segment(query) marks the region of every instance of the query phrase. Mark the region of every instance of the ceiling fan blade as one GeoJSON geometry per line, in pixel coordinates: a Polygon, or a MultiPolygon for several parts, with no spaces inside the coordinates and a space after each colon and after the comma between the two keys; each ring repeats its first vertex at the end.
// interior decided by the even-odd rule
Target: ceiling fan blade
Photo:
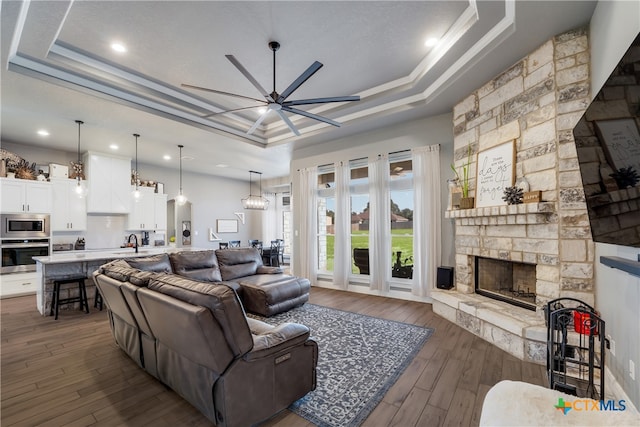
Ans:
{"type": "Polygon", "coordinates": [[[252,134],[267,116],[270,110],[267,110],[266,112],[261,115],[247,132],[248,135],[252,134]]]}
{"type": "Polygon", "coordinates": [[[276,102],[281,103],[292,93],[307,80],[321,68],[324,65],[316,60],[312,65],[295,80],[285,91],[281,94],[276,102]]]}
{"type": "Polygon", "coordinates": [[[301,135],[299,131],[293,124],[291,121],[282,110],[275,110],[287,125],[290,129],[295,135],[299,136],[301,135]]]}
{"type": "Polygon", "coordinates": [[[360,101],[360,96],[343,96],[339,97],[331,97],[308,99],[290,101],[286,101],[282,103],[283,106],[302,105],[314,104],[323,103],[340,102],[355,101],[360,101]]]}
{"type": "Polygon", "coordinates": [[[252,83],[264,97],[270,100],[272,99],[265,89],[261,86],[258,82],[242,65],[233,55],[225,55],[228,60],[252,83]]]}
{"type": "Polygon", "coordinates": [[[221,91],[202,87],[186,84],[181,84],[182,87],[194,89],[224,95],[250,100],[262,103],[265,103],[266,101],[255,98],[245,96],[237,94],[221,91]]]}
{"type": "Polygon", "coordinates": [[[342,125],[338,122],[306,111],[286,106],[283,106],[282,109],[283,110],[290,112],[308,117],[334,126],[339,127],[342,125]]]}
{"type": "Polygon", "coordinates": [[[252,106],[248,107],[245,107],[234,109],[211,113],[201,116],[202,118],[206,118],[211,117],[217,115],[229,113],[234,112],[251,109],[262,107],[263,106],[252,106]]]}

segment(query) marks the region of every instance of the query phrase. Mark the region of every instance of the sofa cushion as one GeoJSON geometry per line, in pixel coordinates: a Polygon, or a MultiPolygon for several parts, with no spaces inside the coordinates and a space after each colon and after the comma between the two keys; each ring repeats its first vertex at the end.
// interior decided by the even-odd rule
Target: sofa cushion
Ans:
{"type": "Polygon", "coordinates": [[[107,275],[107,276],[120,281],[128,281],[131,274],[137,270],[134,269],[122,259],[118,259],[107,263],[103,265],[99,268],[100,273],[107,275]]]}
{"type": "Polygon", "coordinates": [[[202,281],[217,282],[222,280],[220,269],[214,250],[207,250],[203,251],[188,251],[173,253],[169,255],[170,260],[174,273],[196,280],[202,281]]]}
{"type": "Polygon", "coordinates": [[[256,274],[258,267],[262,266],[262,259],[259,251],[255,248],[235,248],[231,249],[219,249],[215,251],[219,264],[222,277],[225,281],[256,274]]]}
{"type": "Polygon", "coordinates": [[[147,286],[149,279],[158,273],[151,271],[145,271],[132,267],[123,259],[119,259],[110,262],[100,267],[100,272],[111,278],[124,282],[128,281],[137,286],[147,286]]]}
{"type": "Polygon", "coordinates": [[[135,258],[127,258],[126,261],[130,266],[141,270],[148,271],[159,272],[172,273],[171,264],[168,255],[164,253],[150,256],[135,258]]]}
{"type": "Polygon", "coordinates": [[[253,345],[253,339],[247,323],[245,313],[236,293],[229,287],[225,285],[195,281],[184,277],[168,274],[170,275],[157,275],[149,281],[148,289],[168,295],[188,303],[209,309],[219,324],[232,351],[235,356],[241,355],[251,350],[253,345]]]}

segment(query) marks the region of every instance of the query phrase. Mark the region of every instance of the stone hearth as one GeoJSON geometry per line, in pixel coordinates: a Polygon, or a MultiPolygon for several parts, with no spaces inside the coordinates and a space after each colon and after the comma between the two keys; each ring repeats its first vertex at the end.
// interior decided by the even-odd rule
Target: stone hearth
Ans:
{"type": "MultiPolygon", "coordinates": [[[[547,301],[560,297],[575,297],[593,306],[594,245],[592,241],[578,161],[572,130],[589,104],[589,47],[586,27],[557,36],[454,106],[454,159],[458,167],[467,161],[469,146],[474,154],[509,141],[515,141],[515,180],[525,178],[532,191],[540,191],[544,202],[448,211],[445,216],[455,222],[455,289],[432,292],[434,311],[519,358],[543,364],[546,360],[546,331],[542,309],[547,301]],[[534,264],[536,289],[535,312],[475,294],[474,278],[475,256],[534,264]]],[[[470,177],[476,177],[475,155],[471,157],[470,177]]],[[[470,184],[472,196],[475,189],[473,178],[470,184]]]]}

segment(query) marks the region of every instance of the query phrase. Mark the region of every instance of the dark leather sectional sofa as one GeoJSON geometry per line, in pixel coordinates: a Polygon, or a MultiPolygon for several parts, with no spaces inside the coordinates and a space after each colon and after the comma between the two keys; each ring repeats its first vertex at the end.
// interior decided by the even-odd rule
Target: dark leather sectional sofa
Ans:
{"type": "Polygon", "coordinates": [[[305,325],[286,322],[275,327],[245,315],[244,308],[266,315],[292,308],[308,300],[309,281],[282,273],[278,268],[264,267],[257,250],[249,248],[211,251],[194,251],[115,261],[104,265],[94,273],[94,280],[108,307],[111,329],[117,344],[141,367],[191,403],[217,426],[248,426],[269,418],[315,388],[318,349],[305,325]]]}

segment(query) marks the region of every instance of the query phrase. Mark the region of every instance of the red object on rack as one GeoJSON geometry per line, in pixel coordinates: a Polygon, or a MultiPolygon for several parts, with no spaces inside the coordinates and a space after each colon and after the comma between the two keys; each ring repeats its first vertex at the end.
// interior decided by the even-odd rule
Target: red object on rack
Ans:
{"type": "Polygon", "coordinates": [[[598,336],[597,320],[591,318],[592,313],[573,310],[574,324],[574,330],[578,333],[585,335],[591,335],[598,336]]]}

